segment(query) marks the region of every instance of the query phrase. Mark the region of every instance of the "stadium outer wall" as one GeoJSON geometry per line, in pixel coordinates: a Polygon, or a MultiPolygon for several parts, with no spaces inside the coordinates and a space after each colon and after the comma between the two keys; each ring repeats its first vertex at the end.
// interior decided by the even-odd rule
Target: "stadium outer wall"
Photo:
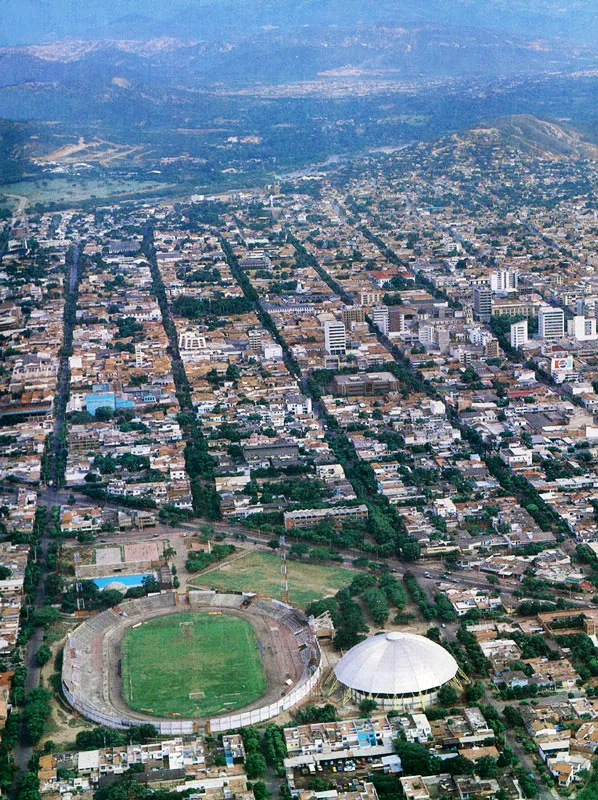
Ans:
{"type": "Polygon", "coordinates": [[[110,728],[125,729],[148,722],[154,725],[161,735],[180,735],[193,733],[198,727],[207,726],[215,733],[265,722],[304,702],[317,686],[322,668],[320,647],[305,616],[299,611],[281,602],[251,595],[222,594],[212,591],[190,591],[182,601],[174,594],[164,594],[123,602],[116,613],[112,608],[88,619],[69,636],[63,652],[62,687],[64,695],[71,706],[88,719],[110,728]],[[249,620],[256,614],[287,629],[288,639],[293,638],[301,663],[301,673],[290,689],[274,701],[253,707],[208,719],[162,718],[139,712],[127,707],[122,698],[119,667],[119,679],[115,680],[115,650],[128,630],[141,622],[163,615],[210,609],[245,617],[249,620]],[[243,609],[241,604],[249,602],[249,608],[243,609]],[[118,686],[115,698],[115,681],[118,686]]]}

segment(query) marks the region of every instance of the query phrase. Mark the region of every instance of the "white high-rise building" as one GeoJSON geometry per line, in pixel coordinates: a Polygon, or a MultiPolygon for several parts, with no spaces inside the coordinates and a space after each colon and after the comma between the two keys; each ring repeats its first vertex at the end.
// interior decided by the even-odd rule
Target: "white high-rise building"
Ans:
{"type": "Polygon", "coordinates": [[[384,335],[388,335],[389,331],[389,310],[387,306],[381,305],[382,306],[377,306],[372,309],[372,319],[373,323],[384,335]]]}
{"type": "Polygon", "coordinates": [[[135,351],[136,367],[139,368],[143,366],[144,360],[143,346],[140,344],[135,344],[135,351]]]}
{"type": "Polygon", "coordinates": [[[511,347],[516,349],[527,343],[529,338],[528,335],[528,319],[510,324],[510,339],[511,347]]]}
{"type": "Polygon", "coordinates": [[[435,328],[432,324],[426,323],[420,323],[418,330],[418,338],[421,344],[426,347],[430,347],[434,345],[435,341],[435,328]]]}
{"type": "Polygon", "coordinates": [[[325,344],[325,350],[331,355],[344,355],[346,352],[346,331],[345,326],[341,321],[335,320],[328,320],[324,322],[325,344]]]}
{"type": "Polygon", "coordinates": [[[253,353],[261,353],[264,335],[264,329],[250,329],[248,332],[248,350],[253,353]]]}
{"type": "Polygon", "coordinates": [[[490,288],[493,293],[507,293],[517,291],[518,287],[518,272],[514,270],[503,269],[490,273],[490,288]]]}
{"type": "Polygon", "coordinates": [[[564,313],[562,309],[556,308],[549,306],[541,306],[538,313],[539,331],[539,336],[543,339],[548,339],[557,340],[563,338],[564,334],[564,313]]]}
{"type": "Polygon", "coordinates": [[[568,328],[568,335],[579,341],[590,340],[598,338],[596,326],[596,319],[587,317],[583,315],[577,315],[568,321],[567,330],[568,328]]]}

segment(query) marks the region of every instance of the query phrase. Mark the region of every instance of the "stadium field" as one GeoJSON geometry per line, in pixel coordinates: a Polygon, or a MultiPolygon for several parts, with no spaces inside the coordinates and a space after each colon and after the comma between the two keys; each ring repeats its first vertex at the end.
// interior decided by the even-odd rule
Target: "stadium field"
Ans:
{"type": "MultiPolygon", "coordinates": [[[[259,593],[276,599],[280,598],[280,558],[274,554],[259,552],[254,552],[246,556],[224,564],[219,568],[199,575],[189,582],[196,586],[223,591],[243,591],[259,593]]],[[[349,585],[356,575],[346,568],[289,560],[288,565],[289,597],[290,603],[303,609],[314,600],[334,594],[340,589],[349,585]]]]}
{"type": "Polygon", "coordinates": [[[266,678],[253,628],[247,621],[231,615],[181,613],[152,619],[128,631],[122,643],[122,683],[124,700],[131,708],[160,716],[204,717],[238,709],[258,699],[266,690],[266,678]]]}

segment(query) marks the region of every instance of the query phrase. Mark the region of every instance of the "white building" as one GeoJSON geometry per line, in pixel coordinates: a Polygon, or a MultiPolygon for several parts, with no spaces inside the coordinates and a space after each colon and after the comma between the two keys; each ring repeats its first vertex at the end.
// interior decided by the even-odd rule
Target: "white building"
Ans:
{"type": "Polygon", "coordinates": [[[372,636],[356,645],[343,656],[334,668],[334,672],[339,682],[349,689],[354,699],[358,702],[365,698],[374,699],[382,709],[399,709],[405,711],[420,710],[436,702],[439,688],[454,680],[458,671],[458,665],[453,656],[440,645],[425,637],[410,633],[392,632],[385,635],[372,636]]]}
{"type": "Polygon", "coordinates": [[[528,321],[526,319],[519,322],[512,323],[510,327],[510,339],[511,347],[516,349],[526,344],[529,340],[528,331],[528,321]]]}
{"type": "Polygon", "coordinates": [[[494,339],[492,333],[488,330],[478,326],[474,326],[468,329],[468,336],[471,343],[475,346],[486,346],[488,342],[494,339]]]}
{"type": "Polygon", "coordinates": [[[135,351],[136,367],[141,368],[143,365],[144,361],[143,346],[140,344],[135,344],[135,351]]]}
{"type": "Polygon", "coordinates": [[[179,346],[180,350],[197,350],[206,348],[206,340],[204,335],[190,329],[179,333],[179,346]]]}
{"type": "Polygon", "coordinates": [[[541,306],[538,313],[539,327],[539,334],[542,339],[550,339],[557,340],[563,338],[564,334],[564,313],[562,309],[549,306],[541,306]]]}
{"type": "Polygon", "coordinates": [[[490,286],[492,293],[497,293],[502,294],[517,291],[518,287],[518,272],[515,270],[510,270],[504,269],[490,273],[490,286]]]}
{"type": "Polygon", "coordinates": [[[330,355],[345,355],[346,351],[346,330],[345,326],[341,321],[335,320],[328,320],[324,322],[325,348],[330,355]]]}
{"type": "Polygon", "coordinates": [[[378,328],[379,331],[385,335],[388,335],[389,331],[389,310],[387,306],[381,305],[382,306],[377,306],[372,309],[372,319],[374,326],[378,328]]]}
{"type": "Polygon", "coordinates": [[[263,356],[266,361],[279,361],[283,359],[283,351],[282,346],[274,342],[268,340],[264,342],[262,348],[262,352],[263,356]]]}
{"type": "Polygon", "coordinates": [[[575,315],[572,320],[569,320],[567,325],[568,335],[579,341],[592,340],[598,338],[596,327],[596,319],[583,316],[584,315],[575,315]]]}
{"type": "Polygon", "coordinates": [[[264,336],[264,332],[263,329],[250,329],[248,332],[248,351],[255,353],[261,353],[262,349],[262,340],[264,336]]]}
{"type": "Polygon", "coordinates": [[[423,323],[419,325],[418,332],[418,339],[421,344],[425,347],[432,347],[435,343],[435,329],[434,325],[427,323],[423,323]]]}

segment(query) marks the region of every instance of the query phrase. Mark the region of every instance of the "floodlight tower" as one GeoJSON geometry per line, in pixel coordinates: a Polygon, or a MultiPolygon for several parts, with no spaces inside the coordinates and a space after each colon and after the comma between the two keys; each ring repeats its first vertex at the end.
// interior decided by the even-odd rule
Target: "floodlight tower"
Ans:
{"type": "Polygon", "coordinates": [[[281,602],[289,603],[288,575],[287,546],[286,543],[286,535],[281,535],[279,539],[279,545],[281,562],[280,566],[281,578],[281,602]]]}

